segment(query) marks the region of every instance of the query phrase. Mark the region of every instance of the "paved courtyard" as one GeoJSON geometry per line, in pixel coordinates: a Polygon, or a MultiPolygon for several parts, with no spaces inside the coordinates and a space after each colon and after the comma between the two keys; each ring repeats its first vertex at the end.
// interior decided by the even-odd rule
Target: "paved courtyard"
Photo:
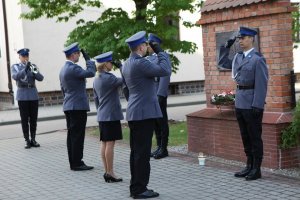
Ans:
{"type": "MultiPolygon", "coordinates": [[[[105,183],[102,176],[104,172],[102,166],[99,156],[99,142],[97,137],[87,136],[85,143],[84,161],[89,165],[95,166],[95,170],[79,172],[71,171],[68,166],[66,146],[66,131],[59,131],[53,133],[43,134],[38,136],[38,141],[42,144],[41,148],[33,148],[26,150],[23,147],[24,141],[22,137],[0,140],[0,157],[1,161],[0,168],[0,200],[25,200],[29,199],[42,200],[49,200],[112,199],[110,200],[130,199],[128,189],[130,180],[129,163],[129,150],[128,145],[121,143],[117,143],[115,151],[115,172],[122,177],[124,181],[120,183],[105,183]]],[[[234,178],[232,172],[239,168],[229,167],[208,161],[207,166],[203,167],[199,166],[195,157],[171,153],[170,157],[160,160],[151,160],[151,174],[149,188],[160,192],[160,197],[155,199],[172,200],[190,200],[203,199],[207,200],[212,199],[223,200],[234,199],[238,200],[245,199],[279,199],[300,200],[300,180],[275,175],[265,172],[263,179],[256,181],[248,182],[243,179],[234,178]]]]}

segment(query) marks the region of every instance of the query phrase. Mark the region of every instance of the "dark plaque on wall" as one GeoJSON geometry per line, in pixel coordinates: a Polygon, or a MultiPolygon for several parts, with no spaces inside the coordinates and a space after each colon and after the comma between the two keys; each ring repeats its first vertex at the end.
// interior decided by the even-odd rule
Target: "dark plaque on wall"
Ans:
{"type": "MultiPolygon", "coordinates": [[[[219,57],[219,53],[220,47],[226,43],[229,38],[230,40],[230,38],[238,35],[238,31],[232,31],[228,32],[224,32],[216,33],[216,60],[218,64],[219,57]]],[[[237,38],[234,44],[231,46],[229,55],[229,59],[233,59],[233,58],[237,52],[243,51],[242,50],[239,44],[239,39],[237,38]]],[[[255,37],[254,44],[254,48],[256,48],[258,52],[259,50],[259,30],[256,28],[253,29],[256,30],[258,34],[255,37]]],[[[218,66],[218,69],[221,71],[230,71],[232,70],[221,68],[223,67],[218,66]]]]}

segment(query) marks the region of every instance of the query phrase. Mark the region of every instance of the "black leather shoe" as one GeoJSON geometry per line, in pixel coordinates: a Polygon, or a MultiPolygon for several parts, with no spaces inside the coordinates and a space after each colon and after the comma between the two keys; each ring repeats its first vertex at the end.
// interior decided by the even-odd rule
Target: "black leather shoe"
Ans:
{"type": "Polygon", "coordinates": [[[151,153],[150,157],[154,157],[159,151],[161,147],[159,145],[156,150],[151,153]]]}
{"type": "Polygon", "coordinates": [[[75,167],[72,167],[72,170],[77,171],[79,171],[90,170],[94,168],[93,166],[88,166],[84,164],[83,165],[75,167]]]}
{"type": "Polygon", "coordinates": [[[252,169],[248,175],[246,176],[245,177],[246,181],[256,180],[257,179],[261,178],[261,170],[259,169],[252,169]]]}
{"type": "Polygon", "coordinates": [[[244,168],[240,171],[235,173],[234,176],[237,177],[244,177],[248,175],[253,167],[253,157],[251,156],[247,156],[247,163],[245,168],[244,168]]]}
{"type": "Polygon", "coordinates": [[[26,139],[24,148],[27,149],[31,148],[31,143],[28,139],[27,141],[26,139]]]}
{"type": "Polygon", "coordinates": [[[166,149],[162,149],[162,147],[156,155],[154,155],[154,159],[159,159],[164,158],[168,156],[168,150],[166,149]]]}
{"type": "Polygon", "coordinates": [[[31,146],[34,147],[40,147],[40,144],[34,140],[31,140],[31,146]]]}
{"type": "Polygon", "coordinates": [[[132,198],[135,199],[141,199],[154,198],[159,196],[159,193],[155,192],[152,190],[146,190],[146,191],[140,194],[134,195],[132,195],[132,198]]]}
{"type": "Polygon", "coordinates": [[[262,158],[256,157],[254,157],[253,163],[253,167],[251,171],[249,173],[245,178],[247,182],[248,181],[255,180],[261,178],[261,169],[260,169],[262,161],[262,158]]]}
{"type": "Polygon", "coordinates": [[[240,171],[241,172],[237,172],[233,175],[236,177],[244,177],[248,175],[250,173],[251,169],[252,168],[246,167],[245,168],[240,171]]]}

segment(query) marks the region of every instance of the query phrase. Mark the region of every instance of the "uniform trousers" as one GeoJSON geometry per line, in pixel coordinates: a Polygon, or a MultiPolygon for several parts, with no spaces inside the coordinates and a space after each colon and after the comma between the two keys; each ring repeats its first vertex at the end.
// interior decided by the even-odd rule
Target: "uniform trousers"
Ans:
{"type": "Polygon", "coordinates": [[[155,121],[155,133],[157,142],[157,146],[159,146],[165,149],[166,149],[168,144],[169,130],[168,120],[167,107],[167,97],[159,96],[158,94],[158,99],[159,103],[162,113],[163,117],[161,118],[157,118],[155,121]]]}
{"type": "Polygon", "coordinates": [[[236,108],[236,116],[239,126],[245,153],[247,157],[252,156],[256,158],[261,159],[263,158],[263,149],[262,132],[262,128],[263,108],[261,111],[257,112],[253,112],[252,109],[240,109],[236,108]]]}
{"type": "Polygon", "coordinates": [[[130,191],[131,195],[136,195],[144,192],[147,190],[147,186],[149,182],[150,172],[150,157],[151,151],[152,139],[154,128],[155,119],[144,119],[146,120],[132,121],[128,122],[130,130],[130,146],[131,150],[130,155],[130,168],[131,174],[130,191]]]}
{"type": "Polygon", "coordinates": [[[83,156],[84,142],[85,135],[85,131],[87,119],[87,111],[85,110],[73,110],[69,111],[64,111],[66,117],[67,127],[68,132],[67,135],[67,145],[70,168],[77,167],[83,165],[84,163],[82,160],[83,156]]]}
{"type": "Polygon", "coordinates": [[[29,140],[29,129],[30,131],[30,135],[33,140],[35,139],[37,125],[38,107],[38,100],[33,100],[31,101],[18,101],[18,104],[20,113],[22,129],[25,140],[29,140]]]}

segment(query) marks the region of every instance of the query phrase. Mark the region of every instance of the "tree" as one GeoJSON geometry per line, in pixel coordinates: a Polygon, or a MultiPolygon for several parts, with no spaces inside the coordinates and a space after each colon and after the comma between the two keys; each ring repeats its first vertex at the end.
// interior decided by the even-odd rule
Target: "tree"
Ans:
{"type": "MultiPolygon", "coordinates": [[[[295,7],[295,11],[293,12],[292,13],[293,22],[292,23],[292,27],[293,41],[297,43],[300,42],[300,32],[299,34],[300,28],[300,16],[299,3],[294,3],[293,6],[295,7]]],[[[296,46],[295,44],[294,48],[296,46]]]]}
{"type": "MultiPolygon", "coordinates": [[[[81,47],[87,50],[91,56],[95,56],[102,52],[114,50],[114,58],[119,60],[128,58],[129,50],[125,42],[126,38],[138,31],[143,30],[154,33],[163,38],[163,48],[168,50],[172,59],[173,67],[173,71],[176,71],[180,62],[173,52],[190,53],[194,53],[197,48],[196,44],[192,42],[178,40],[179,30],[178,26],[181,19],[179,15],[179,11],[187,11],[194,12],[199,10],[203,1],[187,0],[133,0],[135,4],[134,18],[130,18],[127,12],[120,8],[110,8],[99,14],[99,18],[94,21],[85,21],[81,19],[77,21],[77,27],[69,33],[67,44],[78,41],[81,47]]],[[[54,18],[59,22],[68,22],[68,20],[83,11],[85,7],[92,7],[101,8],[104,4],[99,0],[20,0],[21,4],[27,5],[31,10],[27,13],[22,13],[21,17],[27,19],[34,20],[41,17],[54,18]]],[[[183,24],[186,28],[195,26],[195,22],[184,21],[183,24]]]]}

